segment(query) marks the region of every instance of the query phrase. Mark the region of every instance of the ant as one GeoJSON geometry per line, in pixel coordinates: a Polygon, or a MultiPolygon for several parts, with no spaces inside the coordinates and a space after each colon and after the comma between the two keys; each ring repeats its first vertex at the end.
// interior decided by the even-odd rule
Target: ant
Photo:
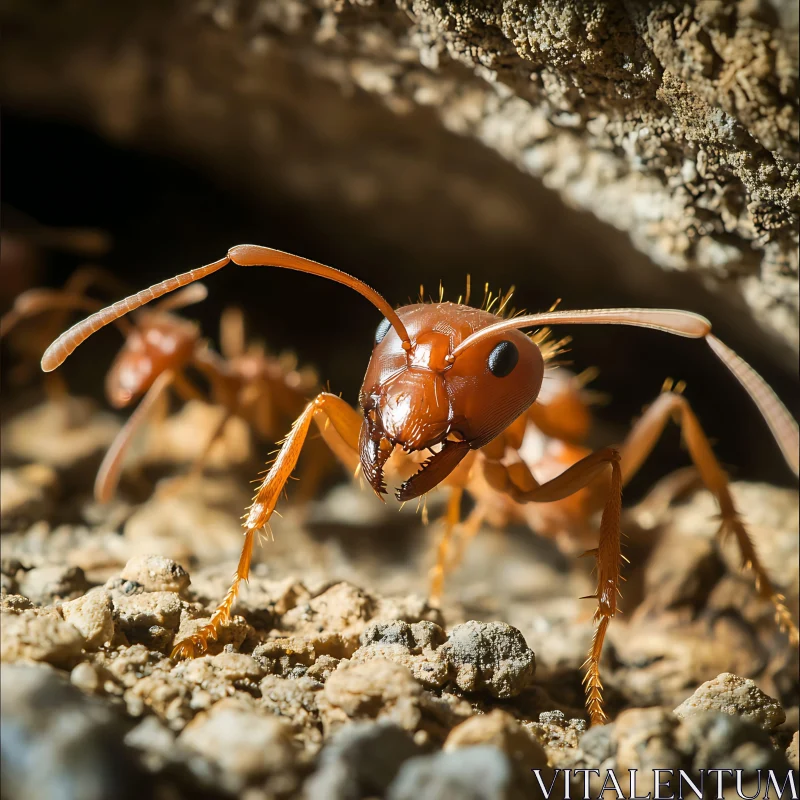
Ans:
{"type": "MultiPolygon", "coordinates": [[[[308,367],[299,371],[293,356],[270,357],[260,345],[246,346],[243,318],[238,309],[224,311],[220,327],[222,356],[211,351],[202,339],[199,326],[172,313],[207,298],[207,288],[198,282],[160,303],[151,311],[139,312],[133,323],[123,318],[115,321],[125,339],[106,376],[105,391],[109,404],[116,409],[129,408],[136,400],[141,401],[107,450],[96,476],[94,494],[97,502],[106,503],[113,497],[118,485],[125,455],[135,436],[171,387],[182,400],[203,400],[203,394],[186,378],[185,371],[191,366],[205,376],[211,387],[211,402],[224,408],[222,416],[190,470],[190,475],[198,473],[232,415],[242,416],[262,437],[275,441],[284,420],[294,418],[317,387],[316,375],[308,367]]],[[[46,341],[37,338],[29,346],[38,359],[54,335],[53,324],[62,328],[65,315],[74,310],[97,311],[105,305],[86,294],[90,286],[119,287],[119,282],[101,268],[85,267],[76,270],[61,290],[31,289],[18,296],[11,310],[0,319],[0,337],[7,335],[23,320],[49,311],[56,312],[45,327],[46,341]]],[[[51,394],[60,398],[66,391],[62,385],[53,385],[51,394]]]]}
{"type": "Polygon", "coordinates": [[[382,314],[359,398],[360,414],[337,395],[321,391],[296,419],[256,493],[244,520],[244,544],[232,585],[206,625],[174,647],[173,657],[200,656],[228,620],[242,581],[248,579],[256,533],[267,525],[315,420],[326,442],[345,463],[359,463],[361,472],[379,497],[386,493],[385,469],[394,452],[430,454],[394,494],[402,502],[421,497],[440,484],[464,488],[463,464],[474,459],[492,489],[506,494],[518,504],[561,502],[603,478],[597,489],[603,496],[598,545],[586,554],[595,557],[597,573],[595,632],[585,667],[586,705],[592,724],[605,724],[600,673],[600,658],[608,625],[616,613],[621,577],[621,488],[649,454],[667,421],[674,416],[679,420],[694,465],[721,507],[721,532],[733,534],[761,592],[773,602],[779,622],[797,642],[797,630],[782,597],[771,584],[730,496],[727,478],[689,404],[679,393],[665,393],[650,407],[621,448],[606,447],[586,455],[543,483],[536,480],[523,460],[504,461],[505,449],[519,449],[518,421],[533,405],[542,389],[545,361],[539,344],[520,329],[565,324],[607,324],[643,327],[689,338],[703,339],[749,394],[766,421],[794,474],[800,473],[800,437],[797,423],[763,378],[711,333],[711,324],[702,316],[682,310],[630,308],[550,311],[507,318],[465,304],[417,303],[395,309],[369,285],[347,273],[298,256],[255,245],[238,245],[217,261],[171,278],[96,313],[61,335],[42,356],[42,370],[53,371],[92,333],[149,302],[233,264],[244,267],[271,266],[313,274],[344,285],[364,296],[382,314]]]}

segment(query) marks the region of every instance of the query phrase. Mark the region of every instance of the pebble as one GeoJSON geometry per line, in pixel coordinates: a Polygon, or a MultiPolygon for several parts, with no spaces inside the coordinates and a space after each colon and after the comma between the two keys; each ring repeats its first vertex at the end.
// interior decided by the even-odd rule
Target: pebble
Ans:
{"type": "Polygon", "coordinates": [[[177,593],[183,595],[190,585],[190,577],[186,570],[178,563],[168,558],[157,555],[139,555],[132,558],[128,561],[120,574],[120,578],[127,581],[132,581],[142,586],[146,592],[155,592],[160,591],[177,593]]]}
{"type": "Polygon", "coordinates": [[[84,594],[89,587],[84,572],[79,567],[69,566],[44,566],[24,571],[18,580],[20,593],[28,598],[34,603],[42,605],[50,605],[59,600],[71,600],[84,594]]]}
{"type": "Polygon", "coordinates": [[[487,692],[497,698],[510,698],[519,695],[532,681],[536,668],[535,654],[528,646],[520,631],[506,623],[469,621],[452,629],[448,640],[440,649],[453,667],[455,684],[464,692],[487,692]]]}
{"type": "Polygon", "coordinates": [[[681,719],[705,711],[719,711],[755,723],[764,730],[772,731],[786,720],[786,714],[778,701],[762,692],[754,682],[729,673],[722,673],[712,680],[702,684],[694,693],[675,709],[674,713],[681,719]]]}
{"type": "Polygon", "coordinates": [[[56,666],[71,667],[80,656],[84,643],[84,639],[75,627],[62,619],[55,610],[39,613],[34,609],[13,613],[3,613],[0,628],[0,662],[33,661],[46,662],[56,666]]]}
{"type": "Polygon", "coordinates": [[[340,582],[306,602],[291,609],[282,617],[281,626],[293,631],[297,635],[314,642],[317,647],[317,651],[338,658],[348,658],[359,646],[359,638],[375,609],[374,599],[360,589],[346,582],[340,582]]]}
{"type": "Polygon", "coordinates": [[[94,694],[99,688],[101,683],[101,679],[96,669],[91,663],[85,661],[78,664],[70,673],[70,680],[71,684],[82,691],[86,694],[94,694]]]}
{"type": "Polygon", "coordinates": [[[350,656],[353,663],[365,662],[375,658],[387,659],[408,668],[415,679],[424,687],[429,689],[440,688],[448,682],[451,672],[450,664],[443,650],[438,647],[447,639],[444,631],[435,623],[427,621],[410,624],[400,620],[371,623],[360,636],[362,646],[350,656]]]}
{"type": "Polygon", "coordinates": [[[675,743],[674,736],[680,722],[671,711],[665,708],[656,707],[648,709],[629,709],[620,713],[614,723],[613,733],[616,745],[617,767],[623,771],[635,769],[652,776],[652,770],[659,768],[670,769],[679,769],[683,764],[683,755],[675,743]]]}
{"type": "Polygon", "coordinates": [[[507,755],[497,748],[484,745],[413,758],[405,762],[386,793],[389,800],[517,800],[525,795],[515,789],[516,775],[513,764],[507,755]]]}
{"type": "Polygon", "coordinates": [[[323,695],[327,703],[343,712],[348,718],[367,718],[388,717],[406,730],[415,730],[421,719],[417,701],[423,689],[408,669],[389,660],[377,658],[360,664],[342,663],[326,682],[323,695]]]}
{"type": "Polygon", "coordinates": [[[786,751],[786,756],[791,768],[796,770],[800,769],[800,744],[799,740],[800,734],[796,731],[795,731],[792,739],[786,751]]]}
{"type": "Polygon", "coordinates": [[[405,731],[395,724],[387,721],[354,723],[339,730],[321,752],[316,771],[304,784],[304,796],[318,800],[359,800],[364,797],[383,796],[404,762],[422,753],[421,749],[405,731]]]}
{"type": "Polygon", "coordinates": [[[52,508],[58,492],[58,476],[53,468],[42,464],[31,464],[16,468],[5,468],[0,471],[0,520],[5,532],[24,523],[46,518],[52,508]]]}
{"type": "Polygon", "coordinates": [[[451,751],[479,745],[490,745],[499,749],[512,758],[521,769],[544,768],[548,767],[548,758],[543,746],[510,714],[500,709],[495,709],[487,714],[479,714],[464,721],[451,731],[444,744],[444,751],[451,751]]]}
{"type": "Polygon", "coordinates": [[[199,685],[218,680],[230,682],[239,681],[258,682],[265,674],[263,667],[252,657],[246,654],[224,652],[216,655],[193,659],[177,663],[173,672],[188,682],[199,685]]]}
{"type": "Polygon", "coordinates": [[[152,779],[135,762],[130,752],[123,747],[121,727],[117,716],[106,704],[84,695],[55,670],[44,665],[2,665],[0,679],[3,689],[0,699],[0,718],[2,722],[2,766],[3,796],[11,798],[57,798],[61,800],[105,800],[112,797],[121,800],[136,800],[153,795],[152,779]]]}
{"type": "MultiPolygon", "coordinates": [[[[559,750],[575,748],[587,729],[586,719],[576,717],[568,718],[562,710],[540,712],[538,722],[530,722],[529,726],[532,732],[547,750],[559,750]]],[[[591,730],[602,730],[599,726],[591,730]]]]}
{"type": "Polygon", "coordinates": [[[694,770],[727,764],[733,765],[753,775],[756,770],[773,770],[785,772],[789,766],[784,752],[775,749],[769,734],[757,724],[724,712],[707,711],[696,713],[685,719],[677,730],[675,736],[676,743],[690,761],[694,770]]]}
{"type": "Polygon", "coordinates": [[[147,629],[153,626],[159,626],[171,630],[176,630],[180,624],[181,608],[181,601],[176,593],[163,591],[158,591],[127,596],[123,595],[117,595],[113,597],[115,615],[122,630],[127,633],[139,629],[147,629]]]}
{"type": "Polygon", "coordinates": [[[295,759],[295,747],[292,741],[291,728],[278,718],[260,713],[243,705],[237,699],[226,699],[215,704],[209,711],[199,714],[184,728],[177,740],[179,745],[202,756],[218,766],[223,772],[234,777],[239,786],[260,777],[290,769],[295,759]]]}
{"type": "Polygon", "coordinates": [[[261,681],[258,688],[261,698],[258,704],[273,715],[285,718],[298,728],[305,731],[306,743],[310,746],[318,746],[321,741],[318,699],[322,686],[314,680],[308,677],[293,679],[282,678],[275,675],[267,675],[261,681]]]}
{"type": "Polygon", "coordinates": [[[84,639],[84,648],[89,650],[98,648],[112,640],[115,634],[114,615],[114,609],[110,594],[102,589],[95,589],[82,596],[61,605],[61,612],[65,620],[78,630],[84,639]]]}

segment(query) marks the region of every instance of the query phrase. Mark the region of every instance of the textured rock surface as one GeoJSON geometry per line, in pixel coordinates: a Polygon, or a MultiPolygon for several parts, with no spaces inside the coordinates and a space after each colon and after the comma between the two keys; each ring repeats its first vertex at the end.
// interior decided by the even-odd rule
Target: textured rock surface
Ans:
{"type": "MultiPolygon", "coordinates": [[[[22,1],[5,4],[2,21],[16,32],[3,50],[3,100],[13,108],[74,117],[118,141],[189,155],[252,191],[255,175],[277,177],[292,196],[329,205],[334,201],[357,213],[374,202],[382,189],[366,169],[341,182],[341,161],[329,156],[349,140],[357,148],[378,131],[372,106],[352,95],[371,95],[396,115],[419,116],[421,132],[432,118],[446,130],[491,148],[523,173],[534,176],[573,205],[590,211],[629,234],[637,248],[665,268],[691,271],[797,350],[798,206],[797,3],[790,0],[720,2],[712,0],[676,6],[663,0],[643,4],[597,0],[575,4],[507,0],[490,3],[409,2],[329,2],[325,0],[262,0],[248,4],[218,0],[175,0],[130,6],[124,16],[105,13],[103,3],[58,3],[43,13],[22,1]],[[289,138],[299,151],[314,139],[315,163],[282,157],[289,138]],[[349,98],[346,114],[318,79],[334,83],[349,98]],[[121,52],[106,46],[124,30],[127,38],[121,52]]],[[[410,162],[384,151],[395,195],[418,192],[420,180],[443,184],[445,193],[461,193],[466,210],[514,232],[515,209],[479,201],[469,181],[447,181],[445,171],[427,177],[410,162]]],[[[393,223],[388,217],[379,226],[389,233],[393,223]]]]}
{"type": "Polygon", "coordinates": [[[10,797],[59,797],[65,800],[101,800],[112,796],[127,800],[152,792],[151,777],[136,764],[131,752],[122,746],[123,724],[107,704],[90,700],[67,682],[62,674],[44,665],[3,665],[0,672],[3,688],[0,712],[3,734],[0,750],[4,792],[10,797]]]}
{"type": "Polygon", "coordinates": [[[705,683],[698,688],[693,695],[676,708],[674,713],[680,718],[686,718],[705,711],[717,711],[739,717],[755,724],[769,732],[782,724],[786,718],[785,712],[776,700],[764,694],[753,681],[744,679],[729,673],[723,673],[713,680],[705,683]]]}
{"type": "Polygon", "coordinates": [[[443,649],[455,672],[455,684],[465,692],[489,691],[494,697],[507,698],[517,696],[529,684],[535,674],[536,664],[535,656],[520,632],[506,623],[494,622],[484,623],[472,621],[455,627],[443,649]]]}

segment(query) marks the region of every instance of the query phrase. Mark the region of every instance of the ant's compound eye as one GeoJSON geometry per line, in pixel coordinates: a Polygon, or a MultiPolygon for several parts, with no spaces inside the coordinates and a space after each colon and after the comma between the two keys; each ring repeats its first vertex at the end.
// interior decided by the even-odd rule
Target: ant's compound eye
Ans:
{"type": "Polygon", "coordinates": [[[500,378],[508,376],[513,371],[519,360],[519,353],[515,344],[509,341],[500,341],[493,349],[490,353],[488,359],[488,368],[493,375],[500,378]]]}
{"type": "Polygon", "coordinates": [[[375,335],[375,345],[379,344],[384,338],[391,326],[391,324],[387,318],[384,318],[377,327],[375,335]]]}

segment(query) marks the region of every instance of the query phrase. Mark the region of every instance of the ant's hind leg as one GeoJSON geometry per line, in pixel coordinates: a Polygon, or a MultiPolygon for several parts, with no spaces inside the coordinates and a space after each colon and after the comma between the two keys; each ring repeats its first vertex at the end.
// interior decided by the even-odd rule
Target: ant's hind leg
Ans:
{"type": "Polygon", "coordinates": [[[172,652],[173,657],[193,657],[207,651],[208,641],[217,639],[220,628],[230,620],[231,610],[239,591],[241,582],[248,579],[256,533],[267,525],[283,490],[296,465],[310,428],[312,420],[316,420],[327,442],[326,430],[328,422],[336,435],[338,446],[350,448],[354,457],[358,457],[357,442],[362,420],[358,413],[339,397],[328,393],[322,393],[309,403],[293,425],[255,495],[244,522],[245,540],[233,582],[226,596],[213,612],[210,621],[194,634],[177,643],[172,652]],[[318,415],[324,415],[324,422],[318,415]]]}
{"type": "Polygon", "coordinates": [[[708,439],[687,400],[678,392],[669,390],[672,384],[665,384],[665,390],[646,410],[636,423],[625,441],[620,447],[623,484],[627,483],[636,473],[655,446],[668,421],[672,419],[679,425],[692,460],[704,485],[715,497],[720,509],[719,537],[734,536],[741,554],[743,569],[751,569],[759,595],[774,605],[778,626],[786,632],[793,645],[799,643],[798,629],[785,603],[785,598],[774,588],[735,506],[730,490],[728,477],[714,454],[708,439]]]}

